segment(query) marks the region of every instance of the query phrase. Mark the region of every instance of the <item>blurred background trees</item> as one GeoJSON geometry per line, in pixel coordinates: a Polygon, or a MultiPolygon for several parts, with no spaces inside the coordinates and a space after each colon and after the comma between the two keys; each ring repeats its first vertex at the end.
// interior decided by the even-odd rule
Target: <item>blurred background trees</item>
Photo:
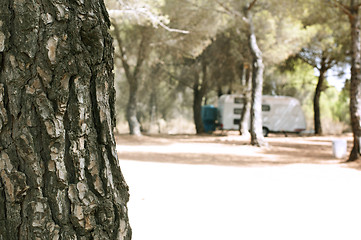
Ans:
{"type": "Polygon", "coordinates": [[[218,95],[232,93],[245,94],[250,103],[250,80],[256,77],[254,66],[255,58],[250,47],[250,34],[245,9],[251,6],[253,29],[264,66],[262,88],[264,95],[288,95],[299,99],[306,114],[309,132],[322,133],[339,133],[350,130],[348,103],[349,99],[348,75],[344,74],[350,67],[350,29],[348,19],[340,10],[328,1],[293,0],[275,1],[258,0],[250,1],[187,0],[131,1],[109,0],[108,5],[113,25],[112,32],[115,39],[115,57],[118,98],[118,131],[138,134],[142,132],[159,133],[203,133],[200,111],[202,105],[209,104],[216,105],[218,95]]]}

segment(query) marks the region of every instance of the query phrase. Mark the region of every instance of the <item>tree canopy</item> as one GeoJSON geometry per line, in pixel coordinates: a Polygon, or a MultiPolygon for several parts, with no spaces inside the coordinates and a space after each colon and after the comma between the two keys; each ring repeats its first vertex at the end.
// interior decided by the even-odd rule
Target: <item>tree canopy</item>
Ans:
{"type": "MultiPolygon", "coordinates": [[[[200,107],[204,104],[217,104],[217,95],[229,93],[245,93],[246,85],[246,72],[250,70],[250,77],[256,78],[255,65],[255,57],[250,40],[253,31],[264,67],[260,90],[267,94],[283,94],[296,96],[303,104],[306,113],[314,103],[310,100],[317,90],[317,78],[322,67],[322,59],[326,59],[326,70],[335,66],[346,68],[350,63],[350,25],[344,7],[349,3],[345,1],[275,0],[226,1],[212,0],[208,1],[200,0],[127,1],[109,0],[108,7],[113,18],[114,29],[120,27],[124,45],[123,48],[128,54],[129,65],[135,67],[139,53],[139,41],[143,38],[148,43],[147,54],[139,71],[139,88],[136,95],[142,94],[142,98],[137,100],[136,116],[140,119],[140,128],[148,128],[151,120],[170,122],[173,118],[181,117],[196,122],[201,118],[194,115],[200,114],[200,107]],[[307,80],[301,83],[299,79],[303,79],[301,69],[307,69],[297,58],[301,59],[312,67],[307,72],[307,80]],[[152,32],[152,36],[144,37],[145,32],[152,32]],[[248,28],[252,20],[252,29],[248,28]],[[314,80],[312,80],[312,71],[314,71],[314,80]]],[[[120,75],[119,80],[126,79],[126,71],[119,57],[118,66],[120,75]]],[[[317,115],[317,111],[312,109],[309,113],[309,131],[313,130],[314,119],[310,115],[317,115]]],[[[330,87],[325,74],[325,80],[322,84],[321,92],[330,87]]],[[[121,55],[118,46],[116,46],[116,58],[121,55]]],[[[319,99],[324,102],[323,95],[319,95],[319,99]]],[[[325,121],[321,114],[318,120],[325,121]]]]}

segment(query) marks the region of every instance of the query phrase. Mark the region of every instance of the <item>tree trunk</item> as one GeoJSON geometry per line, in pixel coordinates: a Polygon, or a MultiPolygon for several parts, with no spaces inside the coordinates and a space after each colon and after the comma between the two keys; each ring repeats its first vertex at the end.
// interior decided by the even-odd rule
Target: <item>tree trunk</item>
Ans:
{"type": "Polygon", "coordinates": [[[244,87],[245,85],[244,99],[244,103],[241,115],[240,122],[240,135],[244,136],[248,136],[251,134],[249,133],[250,127],[249,125],[250,121],[251,102],[252,84],[252,76],[251,67],[246,68],[245,81],[244,87]]]}
{"type": "Polygon", "coordinates": [[[114,106],[113,53],[112,40],[108,33],[109,20],[102,0],[76,1],[26,1],[1,0],[0,7],[0,174],[0,239],[8,240],[23,239],[132,239],[127,213],[128,189],[119,167],[113,131],[115,125],[114,106]]]}
{"type": "Polygon", "coordinates": [[[200,79],[199,74],[194,73],[194,80],[193,93],[194,97],[193,102],[193,111],[194,121],[196,129],[196,134],[201,134],[205,132],[201,115],[202,103],[203,98],[205,95],[207,87],[207,65],[203,59],[202,60],[202,80],[200,84],[200,79]]]}
{"type": "Polygon", "coordinates": [[[320,111],[320,100],[321,92],[323,91],[323,87],[325,78],[325,76],[327,69],[325,65],[325,60],[323,57],[321,64],[320,74],[318,80],[317,86],[316,87],[313,101],[314,109],[314,126],[315,134],[320,135],[322,134],[322,129],[320,111]]]}
{"type": "Polygon", "coordinates": [[[252,92],[251,115],[251,144],[258,146],[263,146],[267,145],[265,141],[263,136],[262,125],[262,102],[263,80],[263,76],[264,66],[263,62],[262,53],[258,46],[254,30],[254,26],[252,20],[251,12],[247,10],[247,18],[249,22],[249,43],[251,52],[253,56],[253,63],[252,86],[252,92]]]}
{"type": "Polygon", "coordinates": [[[198,86],[195,86],[194,88],[193,111],[194,120],[196,131],[197,134],[201,134],[204,133],[204,129],[201,115],[202,101],[203,97],[200,90],[199,91],[198,86]]]}
{"type": "Polygon", "coordinates": [[[350,111],[351,121],[353,136],[353,147],[349,157],[348,161],[354,161],[358,159],[360,155],[361,126],[361,34],[361,26],[359,12],[358,13],[359,8],[352,8],[352,16],[350,16],[352,43],[351,79],[350,90],[350,111]]]}
{"type": "Polygon", "coordinates": [[[141,135],[141,131],[140,124],[137,117],[137,98],[139,82],[139,77],[143,64],[146,59],[148,55],[149,41],[151,37],[147,33],[149,32],[147,27],[142,28],[142,36],[139,43],[138,50],[135,67],[132,69],[128,62],[130,57],[128,56],[121,37],[121,32],[117,24],[120,24],[114,21],[113,25],[115,38],[118,44],[119,51],[120,55],[118,55],[121,59],[126,78],[129,85],[129,96],[127,105],[126,116],[129,128],[129,133],[132,135],[141,135]]]}
{"type": "Polygon", "coordinates": [[[132,135],[140,136],[141,134],[140,124],[137,117],[137,97],[138,85],[137,80],[133,80],[135,81],[128,81],[129,83],[129,96],[126,115],[130,133],[132,135]]]}
{"type": "Polygon", "coordinates": [[[156,131],[157,121],[157,93],[155,87],[152,87],[150,99],[149,104],[149,110],[150,122],[149,126],[148,133],[160,133],[160,129],[158,127],[158,131],[156,131]]]}

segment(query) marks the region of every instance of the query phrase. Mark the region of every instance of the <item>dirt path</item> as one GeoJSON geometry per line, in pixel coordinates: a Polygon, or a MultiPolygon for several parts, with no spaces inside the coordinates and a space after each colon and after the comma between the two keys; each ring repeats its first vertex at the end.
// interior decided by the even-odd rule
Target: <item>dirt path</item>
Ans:
{"type": "Polygon", "coordinates": [[[351,135],[338,136],[304,137],[294,135],[286,137],[282,135],[273,135],[267,138],[269,146],[264,148],[253,147],[249,145],[249,140],[234,133],[226,136],[220,135],[206,135],[202,136],[188,135],[158,135],[137,137],[126,135],[117,136],[118,151],[121,159],[127,159],[141,161],[196,164],[204,164],[234,166],[263,166],[293,164],[299,163],[322,164],[338,164],[346,160],[347,155],[342,159],[337,159],[333,156],[332,149],[332,140],[337,139],[346,139],[348,143],[348,152],[352,145],[352,140],[351,135]]]}
{"type": "MultiPolygon", "coordinates": [[[[241,240],[324,240],[357,240],[361,239],[359,228],[361,221],[361,171],[354,169],[350,169],[332,156],[331,141],[336,137],[287,137],[275,136],[268,138],[269,147],[261,149],[246,145],[248,141],[235,135],[223,136],[151,136],[133,137],[124,135],[117,138],[121,169],[130,189],[129,215],[134,240],[241,240]]],[[[349,141],[351,136],[342,136],[349,141]]]]}

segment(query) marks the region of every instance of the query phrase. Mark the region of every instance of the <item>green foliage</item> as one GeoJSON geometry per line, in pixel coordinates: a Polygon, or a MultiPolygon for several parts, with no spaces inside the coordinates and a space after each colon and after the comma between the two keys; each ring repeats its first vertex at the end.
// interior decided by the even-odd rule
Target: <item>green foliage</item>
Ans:
{"type": "Polygon", "coordinates": [[[335,106],[339,99],[338,100],[339,93],[336,89],[332,87],[327,89],[322,96],[320,101],[321,113],[322,118],[333,119],[331,120],[336,120],[336,117],[334,113],[336,109],[335,110],[335,106]]]}
{"type": "MultiPolygon", "coordinates": [[[[293,96],[300,100],[303,109],[306,116],[307,124],[311,129],[313,125],[313,106],[314,88],[317,82],[317,78],[313,67],[299,59],[295,58],[291,58],[278,66],[267,70],[265,76],[264,94],[293,96]]],[[[326,84],[326,89],[321,96],[320,103],[322,123],[325,123],[325,133],[330,132],[335,133],[331,128],[342,123],[339,131],[343,131],[349,124],[350,119],[349,114],[349,93],[348,86],[349,82],[348,81],[345,87],[340,93],[337,89],[326,84]]]]}
{"type": "Polygon", "coordinates": [[[334,87],[329,87],[321,96],[320,102],[321,114],[321,119],[323,123],[327,127],[326,132],[334,133],[340,133],[346,131],[350,131],[350,122],[349,99],[349,95],[348,91],[344,90],[340,92],[334,87]],[[335,128],[337,131],[335,132],[335,128]]]}
{"type": "Polygon", "coordinates": [[[280,65],[272,68],[267,68],[265,75],[264,94],[277,95],[283,95],[296,97],[298,99],[303,103],[311,99],[313,95],[313,91],[314,87],[317,82],[317,78],[315,76],[313,67],[310,66],[299,59],[292,59],[280,65]]]}
{"type": "Polygon", "coordinates": [[[338,99],[333,106],[333,115],[334,119],[345,123],[346,124],[350,124],[350,114],[349,107],[350,95],[349,88],[350,82],[348,79],[345,84],[345,86],[342,90],[338,95],[338,99]]]}
{"type": "Polygon", "coordinates": [[[208,70],[209,77],[211,81],[211,86],[214,90],[216,88],[225,90],[222,92],[233,92],[240,89],[241,81],[240,71],[243,63],[245,59],[245,54],[248,54],[248,51],[238,51],[241,50],[249,50],[242,48],[242,42],[238,37],[236,32],[231,28],[224,31],[218,34],[207,49],[203,52],[202,57],[206,58],[209,65],[208,70]]]}
{"type": "MultiPolygon", "coordinates": [[[[168,121],[181,115],[191,120],[192,90],[195,81],[202,81],[201,60],[207,62],[207,90],[205,98],[216,96],[216,91],[222,88],[223,92],[241,92],[243,87],[244,73],[243,65],[251,64],[251,55],[249,50],[246,25],[244,19],[244,9],[253,1],[219,0],[159,0],[123,1],[123,10],[118,0],[108,0],[108,7],[119,11],[115,22],[121,29],[121,35],[130,67],[136,67],[141,38],[146,37],[148,44],[147,55],[139,74],[138,111],[144,126],[154,118],[168,121]],[[184,30],[189,34],[182,33],[173,29],[184,30]]],[[[312,100],[317,79],[313,67],[298,59],[290,57],[296,55],[303,49],[306,56],[314,58],[316,65],[321,51],[340,62],[346,59],[348,39],[344,37],[349,30],[347,20],[327,10],[325,1],[297,0],[258,0],[252,9],[253,17],[258,44],[263,53],[263,59],[266,66],[264,89],[264,94],[290,95],[300,99],[308,117],[312,121],[313,113],[312,100]]],[[[321,106],[324,117],[339,121],[348,121],[348,96],[345,90],[339,94],[329,87],[321,98],[321,106]]],[[[117,69],[116,74],[120,113],[125,110],[128,86],[120,62],[116,60],[117,69]]],[[[117,54],[120,48],[115,44],[117,54]]]]}
{"type": "Polygon", "coordinates": [[[271,68],[266,69],[265,76],[265,81],[263,90],[263,94],[272,95],[280,95],[291,96],[297,98],[301,103],[302,108],[305,114],[307,125],[309,129],[313,124],[313,92],[314,86],[317,82],[317,79],[314,74],[314,70],[311,66],[296,58],[291,58],[278,66],[271,68]]]}
{"type": "Polygon", "coordinates": [[[175,34],[170,32],[168,33],[169,39],[168,43],[171,49],[171,54],[176,54],[180,58],[184,57],[191,58],[195,58],[202,54],[203,50],[211,43],[211,39],[216,35],[218,31],[222,31],[222,29],[226,27],[227,21],[222,17],[213,9],[209,7],[209,1],[205,0],[175,1],[173,0],[165,0],[165,4],[162,8],[163,13],[169,18],[169,26],[172,28],[188,30],[189,34],[175,34]]]}
{"type": "Polygon", "coordinates": [[[254,18],[256,32],[260,48],[262,49],[264,60],[267,65],[274,65],[286,60],[289,56],[295,54],[301,50],[303,46],[309,42],[312,37],[317,33],[317,29],[313,26],[304,27],[299,19],[295,19],[294,16],[278,16],[268,10],[264,10],[257,13],[254,18]]]}

